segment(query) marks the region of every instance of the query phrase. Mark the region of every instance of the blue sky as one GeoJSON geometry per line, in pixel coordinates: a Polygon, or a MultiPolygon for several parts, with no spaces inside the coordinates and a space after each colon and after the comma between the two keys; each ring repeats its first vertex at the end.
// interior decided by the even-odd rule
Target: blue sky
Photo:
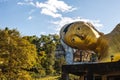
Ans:
{"type": "Polygon", "coordinates": [[[61,27],[65,24],[72,22],[81,20],[84,21],[88,21],[92,23],[98,30],[106,34],[107,33],[109,33],[119,22],[120,24],[120,0],[0,0],[0,29],[5,29],[3,28],[8,27],[11,29],[15,28],[16,29],[24,36],[27,35],[35,35],[39,36],[42,34],[54,34],[54,33],[58,34],[61,27]]]}

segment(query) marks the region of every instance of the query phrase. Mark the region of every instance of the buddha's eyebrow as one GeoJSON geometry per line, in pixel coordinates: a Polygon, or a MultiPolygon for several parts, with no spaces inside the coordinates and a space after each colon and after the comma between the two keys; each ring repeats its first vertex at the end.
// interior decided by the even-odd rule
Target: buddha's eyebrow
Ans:
{"type": "Polygon", "coordinates": [[[68,24],[66,28],[65,28],[63,32],[67,33],[65,32],[67,32],[69,28],[73,23],[69,23],[71,24],[68,24]]]}

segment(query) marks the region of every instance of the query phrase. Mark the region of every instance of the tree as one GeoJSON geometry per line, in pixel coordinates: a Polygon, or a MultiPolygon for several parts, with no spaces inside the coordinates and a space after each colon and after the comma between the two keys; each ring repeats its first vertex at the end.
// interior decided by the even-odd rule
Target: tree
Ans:
{"type": "Polygon", "coordinates": [[[61,73],[62,65],[65,64],[66,64],[64,56],[59,57],[61,58],[56,58],[54,66],[55,71],[56,69],[56,74],[60,74],[61,73]]]}
{"type": "MultiPolygon", "coordinates": [[[[37,63],[35,67],[37,71],[41,76],[50,75],[54,75],[55,72],[60,73],[61,69],[60,69],[63,63],[64,64],[65,62],[64,57],[58,58],[60,59],[56,58],[55,57],[55,52],[57,45],[58,45],[60,44],[59,35],[55,34],[51,35],[51,34],[47,35],[41,35],[40,37],[34,36],[36,35],[32,36],[24,36],[24,39],[27,39],[28,41],[36,46],[38,59],[37,58],[37,63]]],[[[37,74],[36,72],[35,74],[37,74]]]]}
{"type": "Polygon", "coordinates": [[[18,78],[23,79],[21,80],[26,80],[28,78],[30,79],[31,76],[29,74],[26,70],[26,69],[28,70],[32,68],[36,63],[37,54],[36,53],[36,47],[28,41],[20,36],[20,34],[16,29],[10,30],[7,28],[8,29],[0,30],[0,35],[1,33],[0,38],[0,68],[2,72],[1,73],[8,79],[14,79],[14,80],[18,78]],[[23,75],[22,76],[22,77],[19,76],[23,75]]]}

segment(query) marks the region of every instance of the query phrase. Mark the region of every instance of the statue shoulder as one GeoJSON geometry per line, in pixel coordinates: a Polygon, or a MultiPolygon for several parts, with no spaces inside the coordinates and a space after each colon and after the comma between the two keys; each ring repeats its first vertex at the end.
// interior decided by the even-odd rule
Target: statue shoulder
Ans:
{"type": "Polygon", "coordinates": [[[120,23],[116,25],[116,26],[110,34],[120,34],[120,23]]]}

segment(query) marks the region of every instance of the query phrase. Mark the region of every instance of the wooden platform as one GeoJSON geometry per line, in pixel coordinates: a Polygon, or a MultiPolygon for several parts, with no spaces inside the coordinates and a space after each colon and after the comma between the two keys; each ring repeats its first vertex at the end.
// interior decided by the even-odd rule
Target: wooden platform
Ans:
{"type": "Polygon", "coordinates": [[[80,76],[86,75],[88,79],[86,80],[92,80],[93,76],[93,74],[104,75],[106,75],[112,73],[120,73],[120,61],[116,61],[118,62],[114,62],[100,63],[91,63],[93,62],[88,63],[78,64],[64,65],[62,67],[62,76],[63,80],[67,80],[68,78],[68,74],[72,74],[80,76]]]}

